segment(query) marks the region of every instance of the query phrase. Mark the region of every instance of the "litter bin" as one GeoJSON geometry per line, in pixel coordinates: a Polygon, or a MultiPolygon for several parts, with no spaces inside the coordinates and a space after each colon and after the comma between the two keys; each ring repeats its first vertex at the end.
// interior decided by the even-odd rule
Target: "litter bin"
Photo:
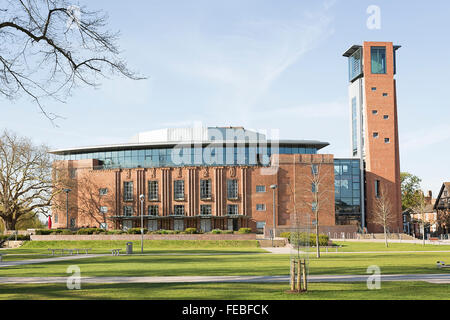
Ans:
{"type": "Polygon", "coordinates": [[[128,254],[132,254],[133,248],[133,243],[131,242],[127,242],[126,245],[126,253],[128,254]]]}

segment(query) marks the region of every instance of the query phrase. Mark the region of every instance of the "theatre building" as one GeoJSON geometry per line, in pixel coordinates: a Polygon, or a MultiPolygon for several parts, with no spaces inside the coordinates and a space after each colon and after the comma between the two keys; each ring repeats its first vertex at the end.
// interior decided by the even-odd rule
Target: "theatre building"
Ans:
{"type": "Polygon", "coordinates": [[[389,228],[393,233],[402,225],[400,199],[398,140],[395,89],[395,45],[383,42],[351,47],[344,55],[349,58],[350,84],[350,108],[352,120],[352,154],[346,159],[337,159],[323,151],[329,143],[315,140],[281,140],[272,138],[273,134],[256,132],[239,127],[170,128],[141,133],[132,138],[129,142],[111,145],[71,148],[51,151],[56,157],[54,164],[55,179],[64,180],[63,191],[52,206],[53,228],[66,228],[98,227],[110,229],[122,229],[141,227],[141,220],[147,230],[183,230],[191,227],[207,233],[213,229],[232,230],[247,227],[256,232],[271,230],[275,226],[276,234],[295,227],[296,217],[307,217],[312,226],[316,223],[316,211],[321,232],[355,232],[359,231],[378,232],[379,226],[372,221],[375,202],[381,190],[387,189],[391,197],[395,219],[389,228]]]}

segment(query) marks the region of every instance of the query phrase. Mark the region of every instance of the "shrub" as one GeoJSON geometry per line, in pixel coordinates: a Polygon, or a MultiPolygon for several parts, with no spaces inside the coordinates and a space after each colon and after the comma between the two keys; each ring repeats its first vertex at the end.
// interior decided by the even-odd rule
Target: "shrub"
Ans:
{"type": "Polygon", "coordinates": [[[222,233],[225,234],[232,234],[235,232],[232,230],[223,230],[222,233]]]}
{"type": "Polygon", "coordinates": [[[36,230],[36,235],[48,235],[52,233],[53,231],[54,230],[40,229],[38,230],[36,230]]]}
{"type": "MultiPolygon", "coordinates": [[[[326,235],[320,234],[319,237],[319,246],[328,246],[329,241],[329,237],[326,235]]],[[[299,245],[305,245],[306,242],[307,244],[307,234],[305,233],[300,233],[299,237],[297,238],[300,242],[301,244],[299,245]]],[[[309,236],[309,246],[316,246],[316,235],[312,232],[309,236]]],[[[295,233],[287,232],[282,232],[279,237],[287,238],[290,243],[292,241],[291,237],[291,233],[295,235],[295,233]]]]}
{"type": "Polygon", "coordinates": [[[69,230],[64,230],[59,234],[64,235],[72,235],[76,233],[69,230]]]}
{"type": "MultiPolygon", "coordinates": [[[[127,233],[130,234],[141,234],[141,228],[132,228],[128,229],[127,233]]],[[[144,233],[148,232],[146,231],[148,230],[144,228],[144,233]]]]}
{"type": "Polygon", "coordinates": [[[222,234],[222,230],[218,229],[214,229],[210,232],[213,234],[222,234]]]}
{"type": "Polygon", "coordinates": [[[240,228],[238,232],[238,233],[243,234],[247,234],[251,233],[251,229],[249,228],[240,228]]]}
{"type": "MultiPolygon", "coordinates": [[[[0,241],[7,240],[8,240],[8,237],[10,241],[15,241],[16,237],[15,235],[0,235],[0,241]]],[[[28,241],[30,240],[30,236],[28,235],[17,235],[17,241],[28,241]]]]}
{"type": "Polygon", "coordinates": [[[184,232],[186,234],[196,234],[198,233],[196,228],[186,228],[184,232]]]}
{"type": "Polygon", "coordinates": [[[104,232],[109,235],[121,234],[125,234],[126,232],[122,230],[112,230],[104,232]]]}

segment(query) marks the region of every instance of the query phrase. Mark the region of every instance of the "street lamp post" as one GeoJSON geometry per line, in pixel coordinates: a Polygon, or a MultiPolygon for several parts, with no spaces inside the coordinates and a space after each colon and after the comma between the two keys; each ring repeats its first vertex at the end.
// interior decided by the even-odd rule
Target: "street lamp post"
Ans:
{"type": "Polygon", "coordinates": [[[143,246],[144,228],[143,218],[144,212],[144,203],[145,197],[142,193],[139,198],[140,198],[141,204],[141,253],[143,253],[143,246]]]}
{"type": "Polygon", "coordinates": [[[276,213],[275,196],[275,188],[276,190],[278,186],[275,184],[273,185],[270,186],[270,187],[273,191],[273,226],[272,233],[273,231],[272,240],[272,247],[273,245],[273,239],[275,238],[276,234],[276,213]]]}
{"type": "Polygon", "coordinates": [[[69,229],[69,216],[68,199],[68,195],[71,190],[71,189],[66,188],[68,189],[64,189],[64,191],[66,194],[66,228],[69,229]]]}

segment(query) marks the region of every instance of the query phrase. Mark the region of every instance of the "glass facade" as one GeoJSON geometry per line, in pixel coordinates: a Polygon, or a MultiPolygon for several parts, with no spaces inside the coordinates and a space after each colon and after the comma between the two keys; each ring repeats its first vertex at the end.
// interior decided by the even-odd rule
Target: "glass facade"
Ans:
{"type": "Polygon", "coordinates": [[[384,47],[371,47],[371,72],[374,74],[385,74],[386,72],[386,48],[384,47]]]}
{"type": "Polygon", "coordinates": [[[163,167],[198,166],[237,165],[257,165],[270,166],[270,156],[273,154],[317,154],[317,147],[297,144],[290,144],[277,147],[265,146],[253,147],[248,145],[244,146],[225,147],[221,146],[214,147],[208,146],[197,148],[193,147],[173,148],[175,147],[158,148],[138,149],[120,150],[96,152],[70,153],[63,155],[58,155],[55,160],[72,160],[95,159],[101,161],[101,169],[126,168],[135,168],[140,167],[144,168],[163,167]]]}
{"type": "Polygon", "coordinates": [[[358,143],[357,139],[358,135],[357,128],[357,101],[356,97],[353,97],[352,100],[352,141],[353,155],[356,156],[358,152],[358,143]]]}
{"type": "Polygon", "coordinates": [[[359,222],[361,218],[361,187],[363,187],[360,180],[361,180],[360,161],[359,159],[335,159],[334,162],[335,186],[335,202],[336,224],[347,224],[350,220],[354,222],[359,222]]]}
{"type": "Polygon", "coordinates": [[[352,81],[362,74],[362,52],[361,48],[357,50],[349,57],[349,81],[352,81]]]}

